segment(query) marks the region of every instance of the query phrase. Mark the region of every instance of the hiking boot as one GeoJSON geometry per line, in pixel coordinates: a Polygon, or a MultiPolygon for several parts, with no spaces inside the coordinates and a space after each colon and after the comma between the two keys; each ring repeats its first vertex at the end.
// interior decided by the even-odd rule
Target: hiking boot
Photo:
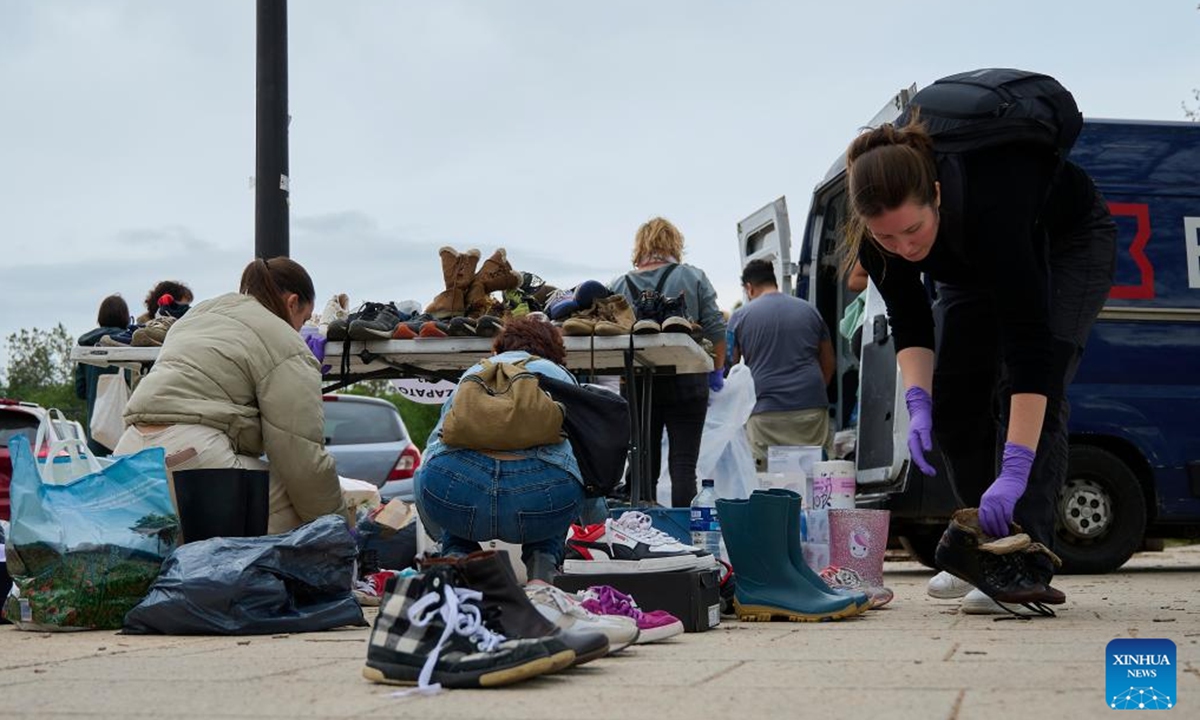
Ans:
{"type": "Polygon", "coordinates": [[[564,336],[589,336],[593,334],[596,323],[596,318],[589,312],[570,318],[562,322],[561,331],[564,336]]]}
{"type": "Polygon", "coordinates": [[[1061,560],[1040,543],[1033,543],[1028,535],[1022,532],[1003,538],[992,538],[986,535],[978,523],[978,509],[968,508],[956,512],[938,544],[935,555],[938,567],[969,583],[990,597],[1002,603],[1023,605],[1042,614],[1054,614],[1049,609],[1043,608],[1042,604],[1061,604],[1065,602],[1065,595],[1048,584],[1031,565],[1034,555],[1045,555],[1056,565],[1061,565],[1061,560]]]}
{"type": "Polygon", "coordinates": [[[145,326],[134,331],[131,337],[131,345],[137,347],[161,346],[170,328],[176,320],[174,316],[166,315],[150,319],[145,326]]]}
{"type": "Polygon", "coordinates": [[[476,248],[460,253],[447,246],[438,250],[441,258],[444,281],[446,289],[437,295],[424,311],[438,319],[445,319],[464,315],[467,309],[466,295],[476,275],[476,270],[481,254],[476,248]]]}
{"type": "Polygon", "coordinates": [[[396,327],[404,317],[396,307],[394,303],[377,303],[369,302],[364,305],[357,318],[349,323],[347,334],[351,340],[367,341],[383,339],[391,339],[396,327]]]}
{"type": "Polygon", "coordinates": [[[369,638],[367,658],[362,675],[373,682],[397,684],[415,684],[422,688],[468,688],[506,685],[549,672],[555,663],[544,644],[536,639],[509,639],[489,629],[484,623],[481,609],[482,593],[467,588],[453,566],[432,567],[414,576],[404,578],[392,577],[387,582],[383,601],[369,638]]]}
{"type": "Polygon", "coordinates": [[[626,298],[622,295],[616,294],[594,300],[592,309],[598,316],[593,331],[596,336],[610,336],[630,334],[636,321],[634,314],[626,298]]]}

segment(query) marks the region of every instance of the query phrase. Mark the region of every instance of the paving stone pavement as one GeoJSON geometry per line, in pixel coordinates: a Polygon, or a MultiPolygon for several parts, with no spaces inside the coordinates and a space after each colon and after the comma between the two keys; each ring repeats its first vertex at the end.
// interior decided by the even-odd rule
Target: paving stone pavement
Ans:
{"type": "Polygon", "coordinates": [[[897,595],[891,606],[847,622],[812,624],[722,622],[718,629],[653,645],[636,646],[582,668],[504,689],[447,691],[432,697],[393,698],[393,688],[370,684],[359,676],[368,630],[352,629],[320,633],[236,638],[129,636],[108,632],[57,634],[25,633],[0,625],[0,718],[298,718],[417,717],[425,719],[552,720],[595,713],[622,720],[689,718],[868,718],[872,720],[1046,717],[1093,718],[1110,713],[1105,704],[1105,646],[1113,637],[1168,638],[1177,644],[1178,716],[1200,716],[1200,545],[1138,555],[1120,572],[1104,576],[1064,576],[1055,581],[1068,595],[1068,603],[1055,619],[995,621],[992,617],[959,615],[957,601],[931,599],[923,592],[931,571],[909,562],[888,562],[886,580],[897,595]]]}

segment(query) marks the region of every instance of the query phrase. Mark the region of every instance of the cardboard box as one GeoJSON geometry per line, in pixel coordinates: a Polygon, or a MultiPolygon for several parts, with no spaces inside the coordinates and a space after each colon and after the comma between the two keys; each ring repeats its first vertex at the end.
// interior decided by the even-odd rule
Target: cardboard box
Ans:
{"type": "Polygon", "coordinates": [[[608,585],[634,597],[639,607],[645,611],[664,610],[681,619],[686,632],[705,632],[720,623],[719,570],[711,569],[673,572],[581,575],[559,575],[554,584],[561,589],[573,593],[594,585],[608,585]]]}

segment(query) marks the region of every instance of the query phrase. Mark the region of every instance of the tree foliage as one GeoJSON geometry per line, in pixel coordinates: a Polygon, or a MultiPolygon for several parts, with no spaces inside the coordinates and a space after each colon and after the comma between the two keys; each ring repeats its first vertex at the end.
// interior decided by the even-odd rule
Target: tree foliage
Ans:
{"type": "Polygon", "coordinates": [[[374,397],[386,400],[395,405],[401,416],[413,443],[423,451],[427,440],[440,415],[441,405],[415,403],[396,392],[389,380],[371,380],[357,383],[344,390],[349,394],[353,394],[374,397]]]}
{"type": "Polygon", "coordinates": [[[5,396],[36,403],[45,407],[57,407],[69,418],[82,421],[85,413],[84,402],[76,397],[74,386],[74,364],[68,359],[75,340],[60,322],[53,329],[27,328],[11,334],[6,338],[7,362],[0,394],[5,396]]]}

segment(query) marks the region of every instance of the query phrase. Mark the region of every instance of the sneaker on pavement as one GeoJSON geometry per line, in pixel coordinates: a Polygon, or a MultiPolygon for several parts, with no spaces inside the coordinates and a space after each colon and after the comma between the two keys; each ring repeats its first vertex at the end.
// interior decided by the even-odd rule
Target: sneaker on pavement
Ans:
{"type": "Polygon", "coordinates": [[[973,615],[992,615],[1019,614],[1020,605],[1005,605],[995,600],[976,588],[972,588],[964,595],[960,608],[961,613],[973,615]]]}
{"type": "Polygon", "coordinates": [[[590,587],[577,594],[583,608],[601,616],[619,616],[631,619],[635,622],[639,631],[638,644],[660,641],[685,632],[682,621],[665,611],[659,610],[648,612],[641,610],[632,596],[623,593],[610,586],[602,585],[590,587]]]}
{"type": "Polygon", "coordinates": [[[538,639],[510,640],[488,629],[483,620],[480,609],[482,594],[464,587],[452,568],[433,568],[411,577],[389,579],[380,610],[369,638],[366,664],[361,674],[367,679],[378,683],[415,684],[426,692],[445,687],[486,687],[510,684],[549,672],[554,664],[544,644],[538,639]]]}
{"type": "Polygon", "coordinates": [[[713,563],[712,556],[706,553],[702,556],[696,554],[697,549],[680,543],[670,536],[652,529],[644,530],[634,522],[623,525],[618,521],[608,519],[603,523],[584,527],[572,525],[568,535],[563,569],[566,574],[637,573],[683,570],[711,567],[713,563]]]}
{"type": "Polygon", "coordinates": [[[947,572],[943,571],[938,573],[928,581],[927,594],[931,597],[939,599],[952,599],[961,598],[976,588],[969,583],[947,572]]]}
{"type": "Polygon", "coordinates": [[[637,641],[639,636],[639,626],[633,618],[615,615],[597,614],[585,608],[577,598],[551,585],[535,580],[525,586],[525,591],[530,600],[540,613],[563,631],[597,632],[606,636],[609,643],[609,653],[616,652],[637,641]]]}

